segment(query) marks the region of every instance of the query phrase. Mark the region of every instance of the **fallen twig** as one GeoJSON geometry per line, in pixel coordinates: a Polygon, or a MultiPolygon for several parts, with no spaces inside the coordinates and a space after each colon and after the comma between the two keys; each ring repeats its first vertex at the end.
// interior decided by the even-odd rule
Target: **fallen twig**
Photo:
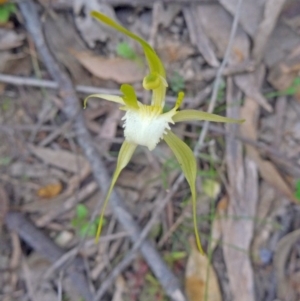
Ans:
{"type": "MultiPolygon", "coordinates": [[[[49,80],[45,80],[27,77],[17,76],[4,74],[0,74],[0,82],[13,85],[20,86],[26,86],[39,88],[54,89],[59,89],[59,85],[57,82],[49,80]]],[[[121,95],[120,90],[116,89],[97,88],[97,87],[81,85],[74,86],[75,91],[85,95],[96,94],[108,94],[121,95]]],[[[166,101],[171,103],[175,103],[176,98],[171,96],[167,96],[166,101]]],[[[189,97],[184,98],[185,103],[193,103],[193,98],[189,97]]],[[[137,91],[136,94],[140,99],[143,95],[142,92],[137,91]]]]}
{"type": "MultiPolygon", "coordinates": [[[[209,105],[207,112],[212,113],[214,109],[217,98],[218,90],[221,82],[221,78],[225,67],[229,59],[236,32],[238,26],[241,6],[243,2],[243,0],[238,0],[238,1],[234,18],[232,25],[229,39],[228,43],[223,60],[218,70],[214,84],[212,94],[209,105]]],[[[194,151],[197,157],[200,150],[205,139],[206,135],[208,131],[209,123],[208,121],[205,121],[196,146],[194,151]]]]}
{"type": "MultiPolygon", "coordinates": [[[[13,85],[20,86],[26,86],[39,88],[52,89],[58,89],[58,83],[54,81],[12,75],[0,73],[0,82],[13,85]]],[[[255,64],[253,61],[249,60],[236,65],[228,66],[224,68],[221,75],[224,76],[228,76],[238,74],[253,72],[255,68],[255,64]]],[[[91,86],[81,85],[77,85],[74,87],[77,92],[87,95],[94,94],[110,94],[121,95],[120,90],[116,89],[100,88],[91,86]]],[[[214,68],[208,68],[210,69],[203,70],[200,74],[195,76],[194,81],[211,81],[217,75],[218,69],[214,68]]],[[[190,97],[185,97],[184,103],[189,104],[194,104],[194,98],[190,97]]],[[[175,103],[177,97],[166,96],[166,102],[175,103]]],[[[136,95],[140,98],[143,97],[143,92],[136,91],[136,95]]]]}
{"type": "MultiPolygon", "coordinates": [[[[155,1],[143,0],[100,0],[100,3],[105,3],[114,6],[126,5],[137,6],[152,7],[155,1]]],[[[219,2],[216,0],[159,0],[164,4],[179,4],[183,5],[204,4],[216,4],[219,2]]],[[[54,9],[72,9],[72,2],[66,1],[50,1],[50,5],[46,6],[54,9]]]]}
{"type": "Polygon", "coordinates": [[[300,177],[300,167],[296,160],[292,160],[290,159],[285,155],[273,147],[266,144],[262,142],[259,142],[236,133],[229,133],[224,129],[219,126],[214,125],[210,124],[209,126],[209,130],[226,136],[230,136],[235,139],[239,140],[244,143],[250,145],[251,145],[259,149],[261,153],[265,156],[269,156],[273,160],[277,162],[281,165],[285,167],[286,172],[293,176],[298,177],[300,177]]]}

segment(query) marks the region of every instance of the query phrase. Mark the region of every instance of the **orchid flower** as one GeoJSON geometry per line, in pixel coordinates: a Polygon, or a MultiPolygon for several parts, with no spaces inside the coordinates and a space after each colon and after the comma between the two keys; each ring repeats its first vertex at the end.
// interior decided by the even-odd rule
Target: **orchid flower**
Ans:
{"type": "Polygon", "coordinates": [[[120,89],[123,95],[121,96],[102,94],[94,94],[87,97],[84,102],[84,107],[86,107],[87,100],[92,97],[100,98],[121,105],[120,109],[125,111],[124,119],[124,132],[125,140],[122,145],[118,156],[117,165],[109,188],[105,199],[100,217],[96,240],[98,240],[100,235],[103,223],[105,209],[113,189],[122,169],[128,164],[135,150],[138,145],[145,146],[151,151],[156,147],[160,140],[164,140],[173,152],[180,165],[191,190],[193,209],[193,219],[195,235],[198,248],[203,253],[197,226],[196,205],[196,185],[197,163],[192,151],[184,142],[171,131],[170,125],[178,122],[194,120],[204,120],[218,122],[240,123],[244,120],[236,120],[201,111],[193,110],[186,110],[178,111],[184,97],[184,92],[179,92],[174,108],[163,114],[163,110],[165,102],[166,90],[168,86],[164,67],[156,53],[150,45],[140,37],[131,32],[105,15],[96,11],[92,11],[91,15],[98,20],[126,35],[139,43],[143,48],[149,67],[149,74],[143,79],[143,87],[147,90],[152,90],[152,98],[150,106],[138,101],[133,87],[127,84],[123,84],[120,89]]]}

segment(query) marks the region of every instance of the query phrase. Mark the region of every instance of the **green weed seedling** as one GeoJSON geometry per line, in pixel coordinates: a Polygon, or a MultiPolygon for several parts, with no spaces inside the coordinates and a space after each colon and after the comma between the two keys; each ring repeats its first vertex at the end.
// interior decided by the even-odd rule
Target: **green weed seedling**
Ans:
{"type": "Polygon", "coordinates": [[[290,87],[281,91],[270,92],[270,93],[265,94],[266,99],[267,98],[271,98],[281,96],[290,96],[295,95],[300,88],[300,77],[296,77],[290,87]]]}
{"type": "Polygon", "coordinates": [[[217,96],[217,101],[219,102],[224,100],[225,98],[226,85],[224,81],[225,80],[222,80],[219,86],[217,96]]]}
{"type": "MultiPolygon", "coordinates": [[[[3,112],[7,112],[12,106],[12,102],[11,99],[7,98],[3,98],[5,99],[3,100],[0,107],[3,112]]],[[[0,22],[1,24],[1,20],[0,22]]]]}
{"type": "Polygon", "coordinates": [[[137,55],[133,48],[126,42],[121,42],[117,44],[117,48],[116,49],[117,55],[123,58],[131,60],[135,60],[137,57],[137,55]]]}
{"type": "Polygon", "coordinates": [[[12,3],[8,3],[0,5],[0,23],[7,23],[11,15],[15,12],[16,12],[16,5],[12,3]]]}
{"type": "Polygon", "coordinates": [[[12,159],[11,157],[6,156],[4,157],[0,157],[0,166],[7,166],[11,163],[12,159]]]}
{"type": "Polygon", "coordinates": [[[295,187],[295,197],[300,203],[300,180],[299,178],[296,182],[295,187]]]}
{"type": "Polygon", "coordinates": [[[164,259],[168,264],[168,265],[172,267],[174,263],[175,262],[179,260],[183,259],[187,257],[187,252],[185,251],[171,251],[173,252],[169,252],[164,255],[164,259]]]}
{"type": "Polygon", "coordinates": [[[170,79],[170,86],[171,90],[175,93],[177,93],[185,89],[185,85],[184,78],[177,72],[175,72],[173,76],[170,79]]]}
{"type": "Polygon", "coordinates": [[[81,204],[78,204],[76,208],[76,213],[75,217],[71,220],[71,224],[78,233],[80,237],[84,237],[86,236],[91,237],[95,237],[97,230],[97,229],[99,222],[99,218],[95,219],[91,224],[89,218],[89,213],[88,209],[85,205],[81,204]]]}

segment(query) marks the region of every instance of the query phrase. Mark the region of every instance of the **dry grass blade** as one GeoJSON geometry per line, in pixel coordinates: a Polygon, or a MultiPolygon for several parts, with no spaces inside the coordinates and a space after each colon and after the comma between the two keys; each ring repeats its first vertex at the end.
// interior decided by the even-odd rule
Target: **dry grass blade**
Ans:
{"type": "Polygon", "coordinates": [[[269,112],[273,112],[273,108],[272,107],[268,102],[268,101],[263,95],[257,85],[255,75],[251,74],[246,74],[244,75],[239,75],[235,76],[235,82],[237,85],[246,95],[248,97],[255,101],[265,109],[269,112]]]}
{"type": "Polygon", "coordinates": [[[33,146],[29,146],[32,153],[42,160],[46,163],[57,167],[70,172],[77,173],[80,169],[85,169],[88,164],[89,164],[85,158],[83,156],[77,155],[65,150],[53,150],[49,148],[37,147],[33,146]]]}
{"type": "MultiPolygon", "coordinates": [[[[263,2],[260,0],[253,0],[249,1],[244,1],[240,11],[241,20],[240,22],[244,29],[250,36],[254,36],[255,34],[263,14],[263,8],[261,4],[263,2]]],[[[236,7],[238,0],[220,0],[220,3],[233,15],[235,14],[236,8],[236,7]]]]}
{"type": "Polygon", "coordinates": [[[263,57],[266,46],[270,36],[277,22],[277,20],[284,4],[285,4],[286,0],[279,0],[274,2],[273,0],[267,0],[265,4],[264,17],[263,21],[260,23],[256,33],[254,37],[254,43],[253,56],[256,62],[259,63],[263,57]]]}
{"type": "MultiPolygon", "coordinates": [[[[121,113],[121,111],[115,107],[113,107],[108,114],[108,115],[105,120],[101,127],[100,133],[100,138],[104,139],[111,140],[116,136],[117,128],[120,119],[121,113]]],[[[108,142],[103,145],[102,150],[107,152],[110,148],[111,144],[112,143],[108,142]]]]}
{"type": "Polygon", "coordinates": [[[291,188],[283,178],[280,174],[279,172],[272,162],[263,159],[259,156],[258,152],[254,149],[253,148],[250,152],[249,150],[249,155],[255,162],[263,179],[271,185],[278,191],[289,199],[297,204],[300,202],[295,198],[293,190],[291,188]]]}
{"type": "Polygon", "coordinates": [[[126,290],[126,284],[124,278],[121,276],[119,276],[116,280],[116,282],[115,287],[116,285],[115,291],[113,296],[112,301],[124,301],[123,294],[126,290]]]}
{"type": "Polygon", "coordinates": [[[203,30],[202,26],[197,15],[197,9],[196,11],[194,7],[185,7],[183,10],[184,15],[186,20],[189,31],[190,37],[192,44],[196,45],[203,56],[207,62],[209,64],[213,67],[217,67],[219,66],[219,62],[214,52],[211,44],[208,38],[203,30]]]}
{"type": "MultiPolygon", "coordinates": [[[[292,201],[297,202],[291,189],[280,174],[277,169],[272,162],[262,159],[257,149],[253,146],[247,145],[246,147],[248,156],[255,162],[258,169],[262,178],[276,189],[282,194],[289,198],[292,201]]],[[[242,115],[247,119],[241,128],[242,133],[247,137],[256,141],[257,137],[257,120],[259,112],[259,106],[249,98],[247,98],[244,106],[242,115]]]]}
{"type": "Polygon", "coordinates": [[[2,232],[2,227],[4,223],[5,217],[9,209],[9,202],[8,197],[4,188],[1,184],[0,187],[0,235],[2,232]]]}
{"type": "Polygon", "coordinates": [[[286,267],[289,256],[292,248],[295,243],[299,242],[300,238],[300,231],[299,229],[292,232],[285,236],[279,241],[275,255],[274,260],[278,286],[277,287],[277,291],[278,297],[282,300],[296,301],[295,297],[295,292],[290,283],[286,274],[286,267]]]}

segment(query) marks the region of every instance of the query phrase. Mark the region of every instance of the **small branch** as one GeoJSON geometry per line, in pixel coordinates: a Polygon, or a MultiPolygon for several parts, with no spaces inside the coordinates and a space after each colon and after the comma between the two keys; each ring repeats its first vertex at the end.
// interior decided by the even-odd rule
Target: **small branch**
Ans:
{"type": "MultiPolygon", "coordinates": [[[[49,80],[44,80],[26,77],[9,75],[0,73],[0,82],[13,85],[20,86],[27,86],[39,88],[55,89],[55,90],[59,89],[59,85],[57,82],[49,80]]],[[[83,85],[78,85],[73,88],[77,91],[75,92],[81,93],[85,95],[96,94],[104,94],[121,95],[120,90],[116,89],[109,89],[83,85]]],[[[167,96],[166,101],[171,103],[175,103],[177,97],[167,96]]],[[[185,103],[193,103],[194,99],[190,97],[187,97],[184,99],[185,103]]],[[[138,91],[136,93],[137,97],[142,98],[143,93],[138,91]]]]}
{"type": "MultiPolygon", "coordinates": [[[[53,89],[57,90],[59,87],[57,82],[49,80],[38,79],[34,78],[18,76],[0,73],[0,82],[13,85],[20,86],[28,86],[32,87],[49,89],[53,89]]],[[[227,76],[238,74],[253,72],[255,68],[255,64],[254,61],[249,60],[236,65],[228,66],[224,69],[222,75],[227,76]]],[[[121,95],[120,90],[116,89],[99,88],[97,87],[82,85],[78,85],[74,87],[77,93],[81,93],[85,95],[96,94],[104,94],[121,95]]],[[[214,68],[209,68],[211,69],[202,70],[201,74],[195,76],[194,81],[211,81],[217,75],[218,69],[214,68]]],[[[194,97],[185,97],[184,102],[187,104],[194,104],[194,97]]],[[[166,96],[166,101],[170,103],[175,103],[177,97],[166,96]]],[[[143,92],[136,91],[137,98],[143,98],[143,92]]]]}
{"type": "Polygon", "coordinates": [[[279,0],[275,1],[271,0],[267,0],[265,3],[264,13],[264,17],[257,30],[254,37],[253,57],[257,64],[261,62],[268,42],[271,35],[277,23],[278,19],[286,0],[279,0]]]}
{"type": "MultiPolygon", "coordinates": [[[[42,26],[38,16],[36,6],[32,0],[29,0],[18,3],[26,24],[26,28],[31,35],[35,43],[37,49],[51,77],[55,79],[58,85],[59,93],[64,102],[63,110],[69,119],[74,121],[74,128],[78,142],[90,164],[93,172],[94,177],[102,191],[107,191],[111,180],[105,167],[94,145],[92,137],[86,127],[84,118],[79,100],[74,89],[71,81],[67,73],[63,72],[49,50],[41,30],[42,26]]],[[[144,241],[141,246],[141,252],[149,266],[165,290],[167,295],[173,300],[183,300],[174,297],[174,291],[178,292],[183,296],[177,279],[166,265],[155,248],[147,241],[144,241]]],[[[128,233],[132,241],[135,242],[140,238],[140,230],[137,224],[126,208],[123,202],[117,193],[113,191],[110,202],[113,213],[128,233]]],[[[96,207],[95,212],[98,212],[96,207]]]]}
{"type": "MultiPolygon", "coordinates": [[[[133,6],[141,6],[148,7],[152,8],[154,3],[159,1],[139,0],[99,0],[100,3],[103,3],[108,4],[114,6],[126,5],[133,6]]],[[[218,4],[218,0],[159,0],[164,4],[177,4],[186,5],[205,4],[209,5],[212,4],[218,4]]],[[[46,7],[49,7],[53,9],[72,9],[72,5],[67,2],[60,1],[63,3],[61,3],[58,1],[50,1],[50,4],[46,7]]]]}
{"type": "MultiPolygon", "coordinates": [[[[211,113],[213,112],[217,98],[218,92],[219,87],[221,82],[221,78],[225,67],[229,59],[231,50],[233,45],[234,39],[238,25],[239,21],[240,12],[243,1],[244,0],[238,0],[236,11],[232,25],[228,44],[225,53],[223,60],[218,70],[214,84],[212,94],[209,105],[208,112],[211,113]]],[[[202,146],[208,131],[209,123],[208,121],[205,121],[202,130],[195,148],[195,152],[196,156],[198,155],[200,150],[202,146]]]]}

